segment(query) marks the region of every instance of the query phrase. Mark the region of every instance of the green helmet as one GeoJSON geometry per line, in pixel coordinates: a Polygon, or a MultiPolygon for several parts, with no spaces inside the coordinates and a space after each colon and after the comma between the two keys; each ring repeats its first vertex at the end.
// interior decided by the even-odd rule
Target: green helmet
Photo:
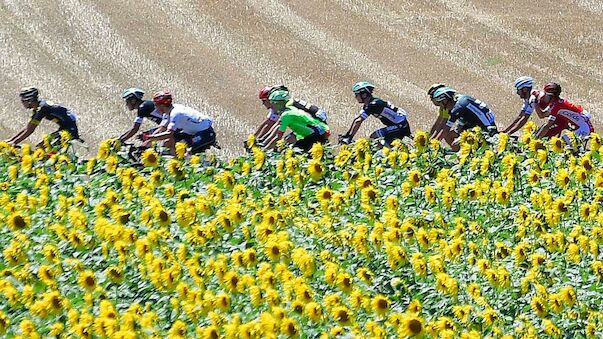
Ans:
{"type": "Polygon", "coordinates": [[[355,83],[352,87],[352,91],[355,93],[361,93],[359,92],[367,91],[368,93],[372,93],[375,87],[374,85],[366,81],[362,81],[355,83]]]}
{"type": "Polygon", "coordinates": [[[284,101],[289,101],[290,98],[289,95],[288,91],[281,90],[277,90],[273,92],[272,92],[269,97],[269,101],[273,102],[284,101]]]}
{"type": "Polygon", "coordinates": [[[453,89],[449,87],[442,87],[436,90],[435,90],[432,96],[434,100],[439,102],[448,99],[452,100],[456,94],[456,90],[453,89]]]}

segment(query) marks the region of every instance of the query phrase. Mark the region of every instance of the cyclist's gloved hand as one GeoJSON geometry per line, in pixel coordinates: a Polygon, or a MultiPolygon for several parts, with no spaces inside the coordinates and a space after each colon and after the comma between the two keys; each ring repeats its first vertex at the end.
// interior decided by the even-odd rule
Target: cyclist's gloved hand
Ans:
{"type": "Polygon", "coordinates": [[[339,135],[338,138],[339,144],[346,145],[350,144],[352,141],[352,137],[347,134],[343,135],[339,135]]]}

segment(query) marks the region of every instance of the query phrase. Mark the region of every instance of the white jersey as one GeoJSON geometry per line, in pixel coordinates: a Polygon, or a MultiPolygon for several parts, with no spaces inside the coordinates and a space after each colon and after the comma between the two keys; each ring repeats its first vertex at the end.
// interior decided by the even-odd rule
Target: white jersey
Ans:
{"type": "Polygon", "coordinates": [[[278,122],[278,121],[280,117],[274,110],[275,109],[270,108],[268,111],[267,116],[267,120],[273,121],[274,122],[278,122]]]}
{"type": "Polygon", "coordinates": [[[528,98],[524,100],[524,104],[522,105],[521,112],[523,114],[530,115],[534,112],[536,104],[535,102],[531,102],[530,98],[528,98]]]}
{"type": "Polygon", "coordinates": [[[192,108],[178,104],[173,104],[173,107],[167,118],[162,121],[161,126],[166,126],[168,130],[171,130],[191,135],[194,135],[199,132],[207,129],[212,126],[212,119],[208,116],[192,108]]]}

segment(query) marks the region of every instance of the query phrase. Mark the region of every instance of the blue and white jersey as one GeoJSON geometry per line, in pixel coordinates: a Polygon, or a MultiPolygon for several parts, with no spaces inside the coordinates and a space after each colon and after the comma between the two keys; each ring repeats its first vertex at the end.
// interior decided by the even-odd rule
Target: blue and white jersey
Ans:
{"type": "Polygon", "coordinates": [[[495,115],[485,103],[470,96],[462,95],[457,97],[457,101],[450,113],[450,118],[448,122],[448,126],[452,125],[455,121],[459,120],[459,124],[462,128],[462,130],[469,129],[478,126],[486,131],[490,127],[495,126],[495,115]]]}
{"type": "Polygon", "coordinates": [[[369,103],[364,105],[363,109],[360,114],[360,119],[365,120],[370,115],[377,117],[384,125],[389,126],[407,124],[407,115],[405,111],[395,106],[391,103],[378,98],[373,98],[369,103]]]}

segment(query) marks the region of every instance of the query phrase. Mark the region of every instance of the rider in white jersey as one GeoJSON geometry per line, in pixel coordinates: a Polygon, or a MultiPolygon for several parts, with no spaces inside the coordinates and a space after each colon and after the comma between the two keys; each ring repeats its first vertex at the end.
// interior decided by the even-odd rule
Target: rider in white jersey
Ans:
{"type": "Polygon", "coordinates": [[[168,91],[159,91],[153,96],[153,100],[157,108],[165,117],[157,131],[142,145],[145,146],[150,146],[152,141],[165,140],[172,154],[175,155],[175,143],[182,141],[191,147],[191,153],[195,153],[202,152],[215,142],[216,136],[212,126],[213,122],[210,117],[192,108],[182,105],[172,103],[172,94],[168,91]]]}

